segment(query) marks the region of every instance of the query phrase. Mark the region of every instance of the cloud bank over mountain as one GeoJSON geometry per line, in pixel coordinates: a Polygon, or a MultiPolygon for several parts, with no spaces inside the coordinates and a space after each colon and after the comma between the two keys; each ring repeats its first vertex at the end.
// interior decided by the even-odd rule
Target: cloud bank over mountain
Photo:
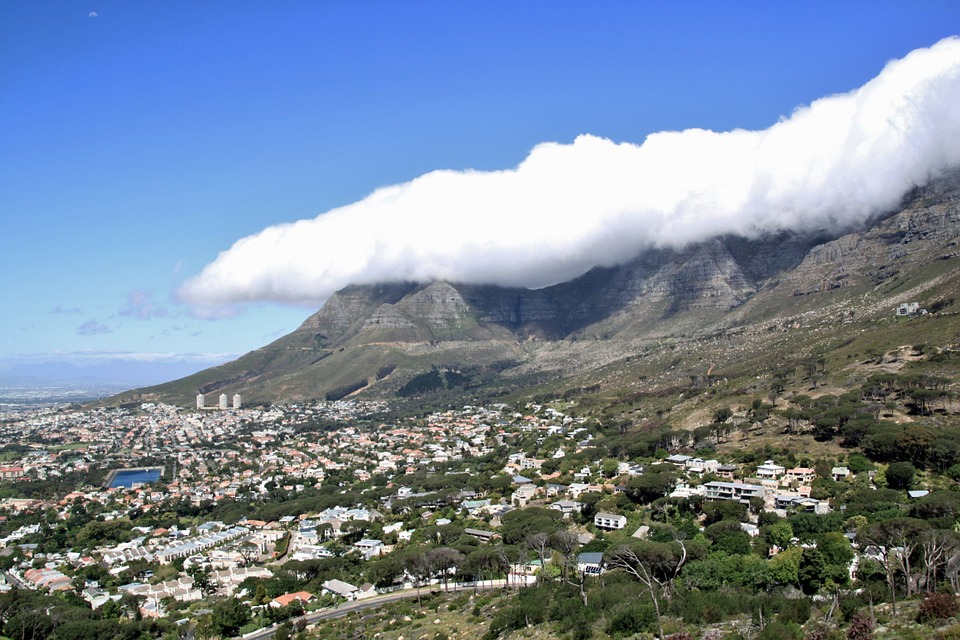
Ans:
{"type": "Polygon", "coordinates": [[[843,230],[896,206],[903,194],[960,163],[960,39],[950,38],[888,63],[879,75],[857,90],[813,101],[765,130],[717,132],[698,129],[650,134],[641,145],[582,135],[571,144],[546,143],[536,146],[517,168],[500,171],[433,171],[404,184],[380,188],[361,201],[323,213],[314,219],[274,226],[240,240],[181,287],[180,294],[189,303],[211,305],[267,300],[294,303],[318,303],[345,285],[402,280],[425,281],[438,279],[536,288],[568,280],[592,268],[627,262],[649,247],[680,247],[726,233],[751,237],[779,231],[843,230]]]}

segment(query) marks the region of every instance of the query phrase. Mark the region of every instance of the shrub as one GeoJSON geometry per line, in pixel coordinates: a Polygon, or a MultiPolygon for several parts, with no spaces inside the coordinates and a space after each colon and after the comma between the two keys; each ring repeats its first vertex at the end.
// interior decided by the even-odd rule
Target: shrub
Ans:
{"type": "Polygon", "coordinates": [[[606,633],[611,636],[627,636],[646,631],[651,631],[655,629],[656,619],[652,605],[644,606],[633,605],[617,611],[611,618],[606,629],[606,633]]]}
{"type": "Polygon", "coordinates": [[[765,625],[762,631],[757,635],[758,640],[800,640],[802,637],[802,632],[798,624],[792,623],[782,623],[777,621],[773,621],[765,625]]]}
{"type": "Polygon", "coordinates": [[[874,625],[872,620],[868,614],[861,612],[855,614],[847,631],[847,636],[848,640],[872,640],[874,625]]]}
{"type": "Polygon", "coordinates": [[[841,631],[826,624],[821,622],[815,624],[808,630],[804,640],[842,640],[844,636],[841,631]]]}
{"type": "Polygon", "coordinates": [[[956,597],[948,593],[928,593],[919,605],[917,618],[918,622],[926,622],[945,619],[955,617],[960,609],[958,605],[956,597]]]}

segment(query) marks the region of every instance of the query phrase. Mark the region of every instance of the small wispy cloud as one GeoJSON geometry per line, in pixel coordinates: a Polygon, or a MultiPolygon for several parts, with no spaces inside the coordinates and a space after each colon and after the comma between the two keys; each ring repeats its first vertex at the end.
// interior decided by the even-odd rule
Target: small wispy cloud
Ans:
{"type": "Polygon", "coordinates": [[[57,305],[51,309],[50,314],[55,315],[70,315],[81,314],[82,312],[79,308],[75,307],[67,308],[57,305]]]}
{"type": "Polygon", "coordinates": [[[83,336],[89,336],[112,333],[112,330],[107,326],[95,320],[90,320],[80,325],[76,330],[76,334],[83,336]]]}
{"type": "Polygon", "coordinates": [[[238,316],[243,313],[242,307],[234,304],[221,304],[204,305],[194,305],[190,307],[190,315],[196,319],[212,321],[230,319],[238,316]]]}
{"type": "Polygon", "coordinates": [[[126,302],[117,314],[121,316],[141,320],[147,320],[152,318],[167,317],[169,313],[166,308],[158,304],[153,301],[153,290],[140,289],[126,293],[126,302]]]}

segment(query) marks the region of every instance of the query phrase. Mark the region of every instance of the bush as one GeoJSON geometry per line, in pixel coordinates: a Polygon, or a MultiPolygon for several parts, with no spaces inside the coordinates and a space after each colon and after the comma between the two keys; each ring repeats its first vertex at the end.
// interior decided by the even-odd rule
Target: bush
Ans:
{"type": "Polygon", "coordinates": [[[848,640],[872,640],[874,625],[872,620],[868,614],[862,612],[855,614],[847,631],[847,636],[848,640]]]}
{"type": "Polygon", "coordinates": [[[801,640],[803,636],[801,629],[796,623],[782,623],[777,621],[773,621],[765,625],[762,631],[757,635],[758,640],[801,640]]]}
{"type": "Polygon", "coordinates": [[[803,624],[810,618],[811,610],[811,601],[807,598],[798,598],[794,599],[789,599],[784,602],[779,609],[778,618],[781,622],[790,623],[803,624]]]}
{"type": "Polygon", "coordinates": [[[653,631],[656,627],[656,617],[652,605],[632,605],[617,611],[611,618],[606,629],[606,633],[611,636],[627,636],[646,631],[653,631]]]}
{"type": "Polygon", "coordinates": [[[808,630],[804,640],[842,640],[844,636],[841,631],[826,624],[821,622],[815,624],[808,630]]]}
{"type": "Polygon", "coordinates": [[[960,610],[956,597],[948,593],[928,593],[920,604],[918,610],[917,621],[922,623],[936,620],[940,620],[955,617],[960,610]]]}

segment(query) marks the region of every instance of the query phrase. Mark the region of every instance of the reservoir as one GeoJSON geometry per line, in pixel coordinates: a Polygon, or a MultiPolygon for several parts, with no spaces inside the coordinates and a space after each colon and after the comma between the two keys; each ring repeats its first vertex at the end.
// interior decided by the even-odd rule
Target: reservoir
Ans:
{"type": "Polygon", "coordinates": [[[114,471],[112,476],[109,480],[108,487],[112,488],[121,487],[129,488],[135,484],[148,483],[158,481],[161,477],[162,469],[158,467],[153,468],[137,469],[122,469],[114,471]]]}

